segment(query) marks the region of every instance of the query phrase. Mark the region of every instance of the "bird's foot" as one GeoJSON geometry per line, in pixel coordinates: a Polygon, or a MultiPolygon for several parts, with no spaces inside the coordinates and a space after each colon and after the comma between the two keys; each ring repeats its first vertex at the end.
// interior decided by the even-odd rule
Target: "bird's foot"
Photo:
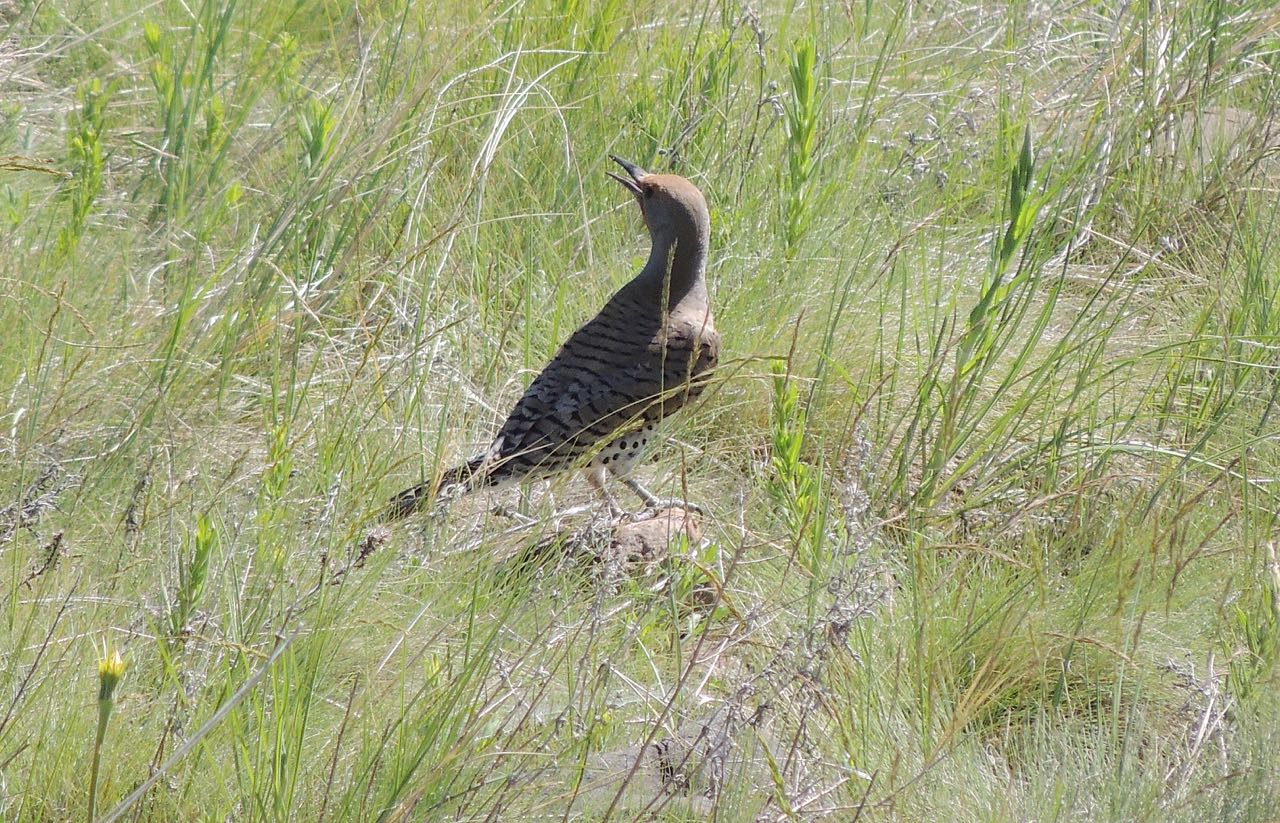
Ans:
{"type": "Polygon", "coordinates": [[[698,504],[685,500],[677,498],[668,498],[666,499],[659,499],[650,504],[650,507],[659,510],[675,508],[681,509],[694,514],[705,514],[703,507],[698,504]]]}
{"type": "Polygon", "coordinates": [[[607,518],[607,524],[614,525],[628,520],[633,516],[618,505],[616,501],[610,497],[605,502],[605,507],[602,513],[597,508],[597,514],[607,518]]]}
{"type": "Polygon", "coordinates": [[[679,508],[692,513],[701,514],[705,513],[702,507],[694,503],[676,498],[659,498],[632,478],[621,478],[624,484],[634,492],[645,504],[645,511],[655,513],[664,509],[679,508]]]}
{"type": "Polygon", "coordinates": [[[627,515],[618,503],[616,499],[609,491],[605,483],[606,471],[601,467],[590,470],[587,474],[587,480],[589,484],[600,496],[606,507],[609,514],[610,522],[615,523],[619,522],[627,515]]]}

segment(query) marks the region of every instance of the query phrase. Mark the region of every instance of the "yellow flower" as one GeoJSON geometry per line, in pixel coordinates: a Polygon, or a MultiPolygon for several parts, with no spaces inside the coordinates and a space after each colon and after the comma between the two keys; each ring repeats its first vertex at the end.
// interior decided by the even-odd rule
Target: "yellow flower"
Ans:
{"type": "Polygon", "coordinates": [[[98,663],[98,670],[100,685],[98,701],[109,701],[116,686],[123,675],[126,668],[126,664],[118,650],[111,649],[104,644],[102,656],[98,663]]]}
{"type": "Polygon", "coordinates": [[[98,703],[98,722],[92,757],[89,790],[88,818],[91,822],[96,817],[97,790],[101,752],[108,722],[113,706],[113,692],[125,671],[127,665],[117,649],[113,649],[104,641],[101,657],[98,662],[99,688],[98,703]]]}

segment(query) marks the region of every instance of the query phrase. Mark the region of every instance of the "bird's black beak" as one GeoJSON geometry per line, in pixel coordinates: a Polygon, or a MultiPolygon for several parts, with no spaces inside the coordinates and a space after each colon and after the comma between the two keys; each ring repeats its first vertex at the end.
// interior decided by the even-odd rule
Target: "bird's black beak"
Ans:
{"type": "Polygon", "coordinates": [[[610,155],[610,159],[619,165],[628,174],[630,179],[611,172],[605,172],[611,177],[616,180],[638,198],[643,197],[643,192],[639,185],[640,179],[648,174],[645,170],[626,160],[610,155]]]}

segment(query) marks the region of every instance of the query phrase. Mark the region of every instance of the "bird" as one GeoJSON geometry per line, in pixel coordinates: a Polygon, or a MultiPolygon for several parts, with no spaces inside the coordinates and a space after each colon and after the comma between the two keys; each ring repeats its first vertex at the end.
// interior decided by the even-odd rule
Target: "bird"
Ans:
{"type": "Polygon", "coordinates": [[[609,474],[616,477],[652,509],[674,506],[698,510],[686,501],[661,501],[631,475],[655,434],[658,425],[703,392],[717,363],[720,345],[705,279],[710,237],[710,217],[703,192],[688,179],[674,174],[650,173],[630,161],[609,155],[625,174],[606,172],[634,197],[650,237],[651,249],[644,267],[566,340],[519,399],[487,449],[463,463],[393,496],[382,519],[392,522],[409,516],[429,503],[477,490],[551,477],[580,467],[615,518],[623,513],[605,484],[609,474]]]}

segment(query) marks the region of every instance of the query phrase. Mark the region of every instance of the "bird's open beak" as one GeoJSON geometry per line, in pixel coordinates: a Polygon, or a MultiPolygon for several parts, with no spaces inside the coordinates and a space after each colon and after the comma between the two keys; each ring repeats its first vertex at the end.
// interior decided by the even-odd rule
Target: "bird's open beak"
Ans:
{"type": "Polygon", "coordinates": [[[611,172],[605,172],[611,177],[616,180],[638,198],[642,197],[643,193],[639,185],[640,179],[648,174],[647,172],[633,163],[610,154],[610,159],[619,165],[629,175],[629,179],[611,172]]]}

